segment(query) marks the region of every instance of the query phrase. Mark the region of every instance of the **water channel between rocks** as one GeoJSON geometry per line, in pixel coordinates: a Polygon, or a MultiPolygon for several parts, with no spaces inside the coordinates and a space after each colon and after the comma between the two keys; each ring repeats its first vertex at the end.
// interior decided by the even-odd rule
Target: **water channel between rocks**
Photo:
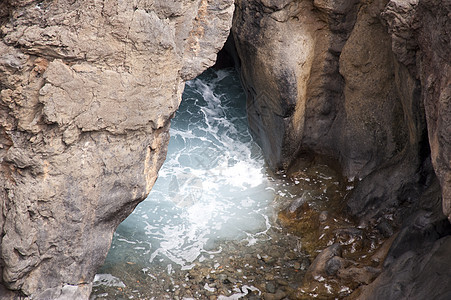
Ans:
{"type": "MultiPolygon", "coordinates": [[[[261,150],[253,141],[247,126],[245,95],[240,84],[238,75],[232,68],[218,71],[210,69],[196,79],[186,83],[182,103],[172,122],[167,159],[159,173],[159,177],[148,198],[117,228],[108,257],[96,276],[91,299],[228,299],[251,298],[260,299],[264,294],[269,294],[289,297],[298,287],[315,251],[315,246],[304,247],[300,236],[291,234],[280,225],[279,212],[283,210],[285,216],[294,213],[304,206],[303,212],[314,211],[310,216],[317,217],[324,210],[331,210],[332,203],[337,203],[351,187],[331,169],[320,163],[310,163],[308,167],[298,168],[292,176],[270,174],[265,166],[261,150]]],[[[315,233],[318,240],[322,238],[314,222],[300,229],[315,233]]]]}

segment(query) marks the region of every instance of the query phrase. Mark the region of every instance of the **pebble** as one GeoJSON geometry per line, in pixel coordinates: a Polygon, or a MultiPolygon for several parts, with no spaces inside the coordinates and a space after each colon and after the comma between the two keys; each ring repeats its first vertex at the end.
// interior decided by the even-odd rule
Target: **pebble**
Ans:
{"type": "Polygon", "coordinates": [[[265,274],[265,280],[270,281],[270,280],[274,280],[274,275],[270,273],[266,273],[268,274],[265,274]]]}
{"type": "Polygon", "coordinates": [[[239,281],[237,279],[232,277],[228,277],[227,279],[233,284],[235,284],[239,281]]]}
{"type": "Polygon", "coordinates": [[[285,292],[281,290],[277,290],[277,292],[275,293],[267,293],[264,295],[264,299],[267,300],[280,300],[287,296],[285,292]]]}
{"type": "Polygon", "coordinates": [[[294,252],[290,251],[286,253],[284,257],[284,259],[288,260],[292,260],[296,258],[297,256],[294,252]]]}
{"type": "Polygon", "coordinates": [[[269,282],[265,284],[266,291],[268,291],[270,293],[275,293],[276,289],[276,287],[274,283],[273,282],[269,282]]]}
{"type": "Polygon", "coordinates": [[[276,282],[277,284],[283,286],[287,286],[289,285],[288,281],[287,281],[283,279],[277,279],[276,282]]]}
{"type": "Polygon", "coordinates": [[[328,217],[328,212],[326,211],[322,211],[319,216],[319,221],[322,223],[326,221],[328,217]]]}
{"type": "MultiPolygon", "coordinates": [[[[247,295],[245,299],[279,299],[292,284],[294,289],[300,284],[303,273],[290,267],[297,260],[302,261],[304,253],[293,251],[297,246],[298,237],[286,235],[282,238],[277,237],[278,243],[261,243],[250,247],[245,244],[233,242],[228,242],[221,244],[222,250],[220,254],[204,255],[205,259],[201,262],[196,262],[193,268],[185,271],[173,264],[173,273],[168,275],[166,265],[146,266],[146,273],[142,271],[143,267],[138,264],[116,265],[109,272],[117,274],[128,288],[122,291],[106,286],[98,286],[93,288],[93,296],[108,292],[109,299],[130,298],[132,290],[139,290],[139,294],[135,293],[135,299],[181,299],[185,298],[200,299],[216,299],[221,295],[228,297],[241,293],[240,289],[247,286],[259,289],[247,295]],[[206,284],[215,292],[209,291],[204,288],[206,284]],[[139,286],[135,285],[139,277],[139,286]]],[[[274,234],[280,235],[280,231],[274,234]]]]}

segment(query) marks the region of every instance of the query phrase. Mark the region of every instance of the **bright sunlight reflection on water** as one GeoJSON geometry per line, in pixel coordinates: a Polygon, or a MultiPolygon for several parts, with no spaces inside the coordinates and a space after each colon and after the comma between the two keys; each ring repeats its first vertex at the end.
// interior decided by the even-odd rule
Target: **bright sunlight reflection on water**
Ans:
{"type": "Polygon", "coordinates": [[[121,260],[124,252],[134,249],[134,260],[139,260],[144,266],[154,262],[179,265],[184,269],[189,269],[194,261],[206,254],[217,250],[216,245],[219,240],[246,239],[252,244],[260,238],[265,238],[265,233],[271,225],[271,209],[269,204],[274,197],[275,191],[266,175],[261,150],[253,141],[248,130],[244,95],[237,74],[231,70],[208,71],[197,79],[187,82],[181,105],[171,125],[171,138],[166,161],[159,173],[159,177],[148,198],[117,229],[108,259],[121,260]]]}

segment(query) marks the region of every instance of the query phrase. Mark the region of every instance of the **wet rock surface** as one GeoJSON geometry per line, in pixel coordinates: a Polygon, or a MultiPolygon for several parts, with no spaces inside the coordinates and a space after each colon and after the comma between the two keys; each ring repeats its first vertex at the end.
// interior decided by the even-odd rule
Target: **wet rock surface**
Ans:
{"type": "Polygon", "coordinates": [[[383,272],[368,286],[363,285],[351,295],[350,299],[421,299],[425,298],[444,299],[450,294],[451,272],[448,266],[451,264],[451,259],[449,255],[449,238],[451,234],[451,225],[442,210],[440,186],[436,178],[430,188],[422,194],[411,214],[407,216],[396,235],[389,239],[390,246],[383,259],[379,259],[383,272]]]}
{"type": "MultiPolygon", "coordinates": [[[[422,267],[432,271],[437,263],[448,264],[449,258],[442,256],[432,259],[422,256],[430,252],[435,242],[439,243],[450,234],[451,226],[441,211],[440,187],[436,178],[415,203],[411,203],[395,213],[402,215],[404,219],[401,224],[397,218],[386,215],[380,220],[373,220],[369,223],[359,223],[357,219],[343,213],[343,200],[350,196],[356,183],[340,177],[340,170],[331,169],[332,162],[326,158],[309,156],[292,168],[292,173],[280,174],[287,194],[298,195],[290,201],[283,197],[277,198],[275,204],[279,211],[277,221],[280,226],[273,227],[268,234],[268,240],[252,245],[242,242],[225,242],[213,250],[212,255],[199,261],[192,270],[181,270],[175,266],[147,269],[132,263],[107,267],[108,272],[119,274],[124,286],[109,285],[109,281],[96,283],[92,299],[107,299],[113,295],[117,297],[144,299],[152,297],[174,299],[185,297],[215,299],[222,297],[241,297],[245,299],[327,299],[331,298],[370,299],[376,289],[389,299],[396,299],[395,294],[388,297],[388,291],[384,287],[387,282],[392,283],[398,273],[409,274],[398,278],[410,290],[417,284],[427,289],[434,286],[417,282],[417,267],[404,263],[406,256],[414,262],[417,258],[425,262],[422,267]],[[133,278],[139,278],[139,283],[132,282],[133,278]],[[152,286],[152,292],[148,291],[147,286],[152,286]]],[[[438,275],[431,276],[446,283],[449,277],[447,269],[437,265],[438,275]]],[[[446,287],[429,293],[438,297],[447,291],[446,287]]],[[[395,292],[399,286],[394,284],[390,289],[395,292]]],[[[414,297],[410,291],[406,299],[414,297]]]]}
{"type": "Polygon", "coordinates": [[[268,235],[269,241],[249,246],[247,242],[228,242],[220,243],[219,247],[212,250],[211,257],[207,256],[190,270],[181,270],[176,266],[170,268],[154,268],[150,270],[131,263],[123,265],[110,266],[110,271],[119,274],[124,286],[108,286],[108,283],[94,282],[93,295],[90,299],[116,299],[120,298],[129,299],[177,299],[189,298],[200,299],[217,299],[221,296],[226,297],[241,297],[245,299],[281,299],[289,295],[293,295],[309,264],[309,259],[303,251],[298,248],[297,237],[277,231],[281,229],[272,229],[268,235]]]}
{"type": "MultiPolygon", "coordinates": [[[[152,297],[173,299],[186,297],[212,299],[224,297],[251,299],[294,299],[303,282],[304,274],[321,249],[332,243],[342,243],[342,253],[350,254],[355,252],[352,239],[362,233],[356,228],[357,234],[353,233],[350,227],[353,223],[337,212],[341,201],[352,188],[352,184],[340,177],[340,172],[328,167],[321,158],[305,159],[304,165],[298,165],[295,173],[274,175],[273,179],[277,185],[278,195],[273,204],[276,214],[274,219],[270,218],[271,225],[269,230],[260,234],[255,240],[229,241],[220,241],[195,261],[195,266],[187,271],[176,264],[161,260],[154,261],[146,266],[135,262],[133,249],[123,255],[130,261],[118,264],[110,263],[102,268],[102,272],[112,274],[118,278],[116,282],[107,279],[109,275],[100,275],[94,285],[92,298],[106,299],[113,297],[148,299],[152,297]],[[299,199],[294,195],[302,195],[299,199]],[[140,282],[133,281],[136,277],[140,282]]],[[[361,243],[364,237],[359,237],[355,244],[361,243]]],[[[345,288],[344,296],[352,291],[345,288]]]]}
{"type": "Polygon", "coordinates": [[[451,295],[451,291],[449,287],[451,280],[450,272],[451,262],[449,258],[449,249],[451,249],[451,237],[448,236],[436,241],[432,247],[427,247],[422,249],[421,254],[414,251],[406,251],[385,271],[372,283],[357,291],[352,295],[351,299],[426,299],[430,298],[435,299],[448,299],[451,295]]]}
{"type": "MultiPolygon", "coordinates": [[[[330,245],[315,246],[310,249],[326,249],[319,267],[306,272],[320,284],[308,280],[298,293],[298,297],[323,297],[336,288],[330,282],[358,278],[348,285],[351,290],[361,285],[369,284],[379,273],[392,268],[411,275],[412,281],[401,294],[377,294],[379,298],[416,297],[410,292],[416,284],[428,289],[433,297],[444,297],[445,291],[418,282],[410,267],[399,259],[404,255],[424,259],[429,268],[433,268],[433,260],[424,256],[424,252],[449,235],[449,200],[450,196],[449,131],[450,42],[449,1],[347,1],[340,5],[317,1],[301,4],[291,0],[279,5],[266,1],[238,1],[239,12],[235,16],[233,29],[238,54],[241,58],[243,82],[248,94],[249,117],[252,130],[273,168],[287,168],[306,152],[312,151],[331,155],[340,161],[345,175],[355,179],[355,189],[345,200],[350,216],[339,228],[335,227],[333,242],[351,239],[354,250],[363,249],[362,256],[366,250],[364,240],[382,241],[389,238],[381,247],[381,252],[368,254],[378,256],[366,262],[350,258],[346,254],[327,256],[330,245]],[[290,46],[280,47],[284,44],[296,45],[297,53],[290,46]],[[277,35],[276,42],[263,42],[277,35]],[[341,16],[340,27],[335,21],[341,16]]],[[[312,213],[312,208],[303,201],[301,196],[281,215],[287,226],[305,236],[318,230],[318,220],[328,220],[328,215],[319,211],[312,213]]],[[[381,292],[384,286],[383,279],[375,281],[381,292]]],[[[440,280],[448,282],[449,275],[443,273],[440,280]]],[[[361,294],[362,299],[371,298],[371,292],[361,294]]]]}

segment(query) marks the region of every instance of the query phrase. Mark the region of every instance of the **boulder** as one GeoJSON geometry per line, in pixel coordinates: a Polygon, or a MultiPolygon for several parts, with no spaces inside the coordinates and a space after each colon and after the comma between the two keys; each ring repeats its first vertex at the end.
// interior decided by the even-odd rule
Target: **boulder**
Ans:
{"type": "Polygon", "coordinates": [[[348,299],[435,299],[446,300],[451,296],[450,288],[451,280],[451,261],[449,253],[449,249],[451,249],[451,235],[440,239],[435,242],[432,247],[426,247],[420,254],[413,251],[407,251],[400,257],[368,286],[363,286],[352,294],[348,299]]]}

